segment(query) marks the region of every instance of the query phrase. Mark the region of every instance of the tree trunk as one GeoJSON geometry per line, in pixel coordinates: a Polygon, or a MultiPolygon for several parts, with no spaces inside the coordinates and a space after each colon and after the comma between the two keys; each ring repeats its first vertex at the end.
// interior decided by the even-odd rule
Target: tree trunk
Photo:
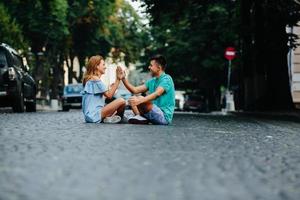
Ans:
{"type": "Polygon", "coordinates": [[[74,68],[74,63],[73,65],[74,57],[74,56],[70,54],[71,55],[67,55],[65,59],[67,65],[68,71],[68,82],[70,85],[73,81],[72,80],[74,76],[73,72],[74,68]]]}
{"type": "Polygon", "coordinates": [[[78,82],[82,82],[83,74],[83,70],[82,70],[85,65],[85,57],[83,56],[78,56],[79,62],[79,66],[80,64],[79,69],[79,76],[77,80],[78,82]]]}
{"type": "Polygon", "coordinates": [[[269,31],[267,37],[271,34],[273,40],[269,40],[265,48],[266,48],[268,52],[266,61],[267,71],[267,109],[272,110],[284,110],[293,109],[294,107],[292,100],[289,82],[288,67],[287,63],[288,45],[288,37],[286,33],[286,23],[284,13],[280,13],[275,9],[275,6],[268,6],[267,9],[268,16],[272,15],[273,16],[268,18],[267,24],[269,25],[268,29],[269,31]],[[271,14],[278,13],[276,16],[271,14]]]}
{"type": "Polygon", "coordinates": [[[252,26],[253,21],[251,19],[251,15],[250,11],[253,4],[253,0],[241,0],[241,18],[242,34],[241,32],[242,42],[241,46],[242,52],[242,60],[241,65],[243,73],[244,87],[243,89],[244,93],[244,108],[245,110],[249,110],[253,109],[254,105],[254,97],[253,76],[253,71],[254,65],[252,52],[251,48],[252,48],[251,42],[252,44],[253,30],[252,26]]]}
{"type": "Polygon", "coordinates": [[[52,68],[50,75],[51,79],[51,91],[50,98],[53,99],[58,99],[59,95],[59,90],[61,89],[63,81],[63,67],[62,69],[63,63],[63,59],[62,52],[61,52],[55,47],[50,48],[48,57],[49,59],[50,68],[52,68]]]}

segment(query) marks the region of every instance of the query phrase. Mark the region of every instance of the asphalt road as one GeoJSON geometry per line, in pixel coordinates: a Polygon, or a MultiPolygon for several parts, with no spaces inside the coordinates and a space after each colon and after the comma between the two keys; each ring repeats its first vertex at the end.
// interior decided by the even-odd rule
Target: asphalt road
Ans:
{"type": "Polygon", "coordinates": [[[249,200],[256,199],[267,200],[300,199],[300,123],[275,119],[257,119],[253,117],[236,116],[182,114],[176,114],[172,126],[116,124],[88,124],[83,122],[83,118],[80,111],[67,112],[42,112],[17,114],[6,112],[0,113],[0,200],[59,200],[103,200],[107,199],[124,200],[151,200],[155,199],[170,200],[182,199],[227,200],[249,200]]]}

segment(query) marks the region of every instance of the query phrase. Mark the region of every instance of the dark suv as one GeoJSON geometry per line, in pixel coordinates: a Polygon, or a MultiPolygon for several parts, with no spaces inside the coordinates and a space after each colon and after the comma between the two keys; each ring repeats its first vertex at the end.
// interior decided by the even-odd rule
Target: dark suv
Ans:
{"type": "Polygon", "coordinates": [[[8,44],[1,43],[0,46],[0,107],[12,106],[14,112],[24,112],[24,106],[26,106],[26,111],[31,112],[36,112],[36,84],[33,78],[29,74],[29,70],[28,66],[24,66],[22,59],[18,53],[12,48],[8,44]]]}

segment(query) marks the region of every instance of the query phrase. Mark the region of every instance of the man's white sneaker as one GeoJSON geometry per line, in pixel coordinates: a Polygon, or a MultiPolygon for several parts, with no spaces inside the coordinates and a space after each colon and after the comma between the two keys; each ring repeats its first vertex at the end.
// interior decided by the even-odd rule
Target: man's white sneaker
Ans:
{"type": "Polygon", "coordinates": [[[112,115],[114,116],[104,118],[103,121],[105,123],[119,123],[121,121],[121,117],[117,115],[112,115]]]}
{"type": "Polygon", "coordinates": [[[127,121],[131,124],[148,124],[149,122],[147,119],[139,115],[134,115],[136,116],[132,117],[127,121]]]}
{"type": "Polygon", "coordinates": [[[129,119],[135,116],[135,115],[132,111],[128,110],[125,110],[124,115],[124,117],[123,117],[126,122],[128,122],[129,119]]]}

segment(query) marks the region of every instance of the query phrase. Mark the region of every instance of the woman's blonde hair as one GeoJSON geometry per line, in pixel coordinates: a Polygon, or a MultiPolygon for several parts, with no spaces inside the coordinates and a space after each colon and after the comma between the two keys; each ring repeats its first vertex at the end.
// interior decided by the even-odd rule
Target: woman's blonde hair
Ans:
{"type": "Polygon", "coordinates": [[[98,73],[97,66],[100,64],[101,60],[105,60],[104,59],[102,56],[98,55],[90,57],[87,64],[86,71],[84,74],[83,79],[83,85],[85,85],[87,81],[91,79],[93,76],[97,76],[99,75],[98,73]]]}

